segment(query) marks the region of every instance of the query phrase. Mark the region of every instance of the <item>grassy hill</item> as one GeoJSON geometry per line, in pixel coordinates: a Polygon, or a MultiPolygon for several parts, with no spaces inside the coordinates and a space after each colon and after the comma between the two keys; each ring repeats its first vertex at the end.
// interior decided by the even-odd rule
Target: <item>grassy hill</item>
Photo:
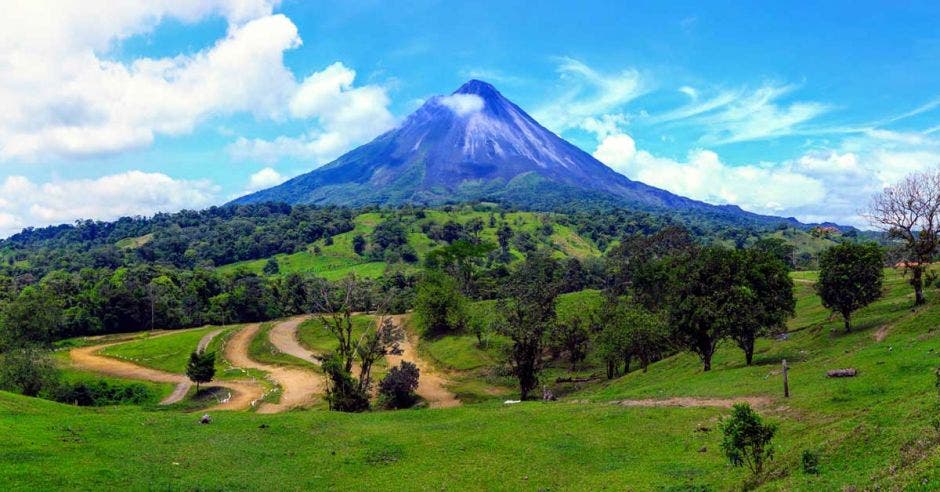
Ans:
{"type": "MultiPolygon", "coordinates": [[[[677,397],[717,399],[743,397],[760,398],[759,413],[781,426],[775,441],[777,453],[762,487],[768,490],[934,489],[940,486],[940,438],[929,422],[936,413],[935,369],[940,365],[940,292],[932,292],[930,304],[913,311],[911,290],[899,273],[890,270],[883,299],[857,313],[853,332],[843,333],[839,319],[831,319],[812,290],[815,272],[794,273],[799,303],[787,336],[759,341],[754,366],[745,367],[743,354],[729,343],[719,349],[712,371],[703,373],[697,357],[682,353],[620,378],[566,385],[562,402],[503,405],[500,400],[512,396],[512,381],[499,373],[501,341],[496,337],[485,350],[478,349],[473,335],[459,334],[421,342],[419,352],[453,379],[452,389],[469,403],[458,409],[381,412],[353,415],[314,411],[279,414],[216,413],[212,426],[197,425],[195,415],[143,407],[78,408],[0,393],[0,424],[6,438],[0,442],[0,475],[11,488],[111,487],[177,489],[258,489],[277,484],[280,489],[338,488],[435,489],[570,490],[575,489],[722,490],[738,488],[748,477],[745,471],[729,468],[720,452],[719,419],[729,411],[720,407],[640,407],[617,404],[677,397]],[[808,475],[801,472],[800,455],[806,450],[820,455],[820,474],[808,475]],[[789,363],[791,398],[782,398],[781,360],[789,363]],[[860,370],[856,378],[826,378],[826,370],[848,367],[860,370]]],[[[598,297],[595,291],[566,294],[559,302],[560,317],[572,314],[598,297]]],[[[302,331],[309,346],[326,343],[311,322],[302,331]]],[[[546,372],[546,381],[567,373],[567,365],[561,360],[546,372]]],[[[577,374],[588,376],[599,368],[589,359],[577,374]]],[[[492,305],[478,304],[473,309],[485,313],[492,305]]],[[[152,352],[168,344],[164,339],[152,352]]]]}

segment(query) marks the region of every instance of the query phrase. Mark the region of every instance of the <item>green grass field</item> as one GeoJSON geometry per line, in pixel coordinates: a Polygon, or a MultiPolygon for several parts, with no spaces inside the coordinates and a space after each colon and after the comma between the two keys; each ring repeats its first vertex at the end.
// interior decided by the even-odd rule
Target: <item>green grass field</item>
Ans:
{"type": "MultiPolygon", "coordinates": [[[[745,367],[743,353],[731,344],[721,346],[711,372],[703,372],[696,356],[680,354],[614,380],[574,385],[560,402],[505,405],[493,400],[507,398],[484,374],[500,364],[496,349],[479,350],[471,334],[422,341],[419,349],[434,365],[447,366],[456,379],[451,389],[474,404],[447,410],[382,411],[353,415],[314,411],[267,415],[216,412],[212,426],[197,425],[196,415],[144,407],[78,408],[0,393],[0,476],[11,489],[100,488],[214,490],[271,488],[360,490],[364,489],[631,490],[729,490],[741,488],[749,473],[729,466],[720,452],[719,419],[729,411],[720,408],[626,407],[610,403],[620,400],[677,397],[728,398],[757,395],[771,399],[759,412],[780,426],[775,440],[776,456],[760,486],[763,490],[932,490],[940,487],[940,438],[929,424],[937,405],[934,371],[940,364],[940,291],[930,289],[928,305],[912,311],[912,290],[896,271],[888,271],[885,298],[856,313],[854,330],[849,334],[821,307],[812,287],[814,272],[796,272],[797,313],[785,338],[760,340],[753,366],[745,367]],[[819,475],[802,473],[799,458],[805,449],[820,455],[819,475]],[[789,363],[791,398],[782,398],[781,360],[789,363]],[[856,378],[826,378],[826,370],[848,367],[860,370],[856,378]]],[[[316,350],[330,350],[330,341],[313,321],[300,331],[304,343],[316,350]]],[[[569,294],[558,303],[560,312],[570,312],[598,297],[595,292],[569,294]]],[[[564,372],[563,363],[550,367],[549,375],[564,372]]],[[[357,326],[372,321],[367,317],[356,317],[357,326]]]]}
{"type": "Polygon", "coordinates": [[[143,337],[134,341],[108,347],[101,351],[101,354],[135,363],[143,366],[174,373],[184,373],[191,353],[196,349],[199,342],[205,335],[220,328],[213,326],[194,329],[182,330],[177,333],[161,333],[154,336],[143,337]]]}

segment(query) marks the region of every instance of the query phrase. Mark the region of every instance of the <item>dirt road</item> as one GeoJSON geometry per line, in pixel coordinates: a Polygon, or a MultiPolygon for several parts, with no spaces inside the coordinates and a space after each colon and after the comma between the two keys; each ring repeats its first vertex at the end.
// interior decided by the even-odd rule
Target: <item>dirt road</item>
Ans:
{"type": "Polygon", "coordinates": [[[269,332],[269,337],[271,344],[281,352],[320,366],[320,362],[316,357],[314,353],[301,345],[298,340],[297,335],[298,326],[304,321],[311,318],[307,316],[296,316],[275,325],[269,332]]]}
{"type": "Polygon", "coordinates": [[[291,367],[274,366],[255,361],[249,357],[248,352],[251,341],[257,334],[260,328],[260,324],[250,324],[238,331],[227,343],[225,350],[225,357],[233,365],[237,367],[256,369],[267,372],[270,378],[281,387],[282,391],[279,403],[262,403],[258,409],[258,413],[276,413],[295,408],[301,408],[309,406],[316,402],[318,395],[322,395],[325,390],[325,381],[322,375],[309,370],[291,367]]]}
{"type": "MultiPolygon", "coordinates": [[[[176,385],[174,391],[159,403],[166,406],[182,400],[193,385],[186,376],[145,367],[97,354],[104,348],[126,342],[120,341],[72,349],[69,354],[72,364],[79,369],[95,372],[114,377],[172,384],[176,385]]],[[[250,408],[253,402],[261,397],[263,393],[261,387],[254,383],[232,381],[210,383],[207,387],[220,387],[228,389],[232,395],[227,399],[209,410],[241,410],[250,408]]],[[[198,345],[204,348],[221,330],[207,334],[198,345]]]]}
{"type": "MultiPolygon", "coordinates": [[[[455,394],[446,389],[446,385],[449,381],[420,357],[418,355],[412,340],[413,335],[405,329],[405,339],[398,344],[403,353],[399,355],[391,355],[387,356],[389,367],[396,366],[403,361],[407,361],[416,365],[420,371],[419,384],[416,393],[426,401],[431,408],[447,408],[461,405],[455,394]]],[[[395,315],[391,317],[393,323],[398,326],[404,326],[404,315],[395,315]]]]}

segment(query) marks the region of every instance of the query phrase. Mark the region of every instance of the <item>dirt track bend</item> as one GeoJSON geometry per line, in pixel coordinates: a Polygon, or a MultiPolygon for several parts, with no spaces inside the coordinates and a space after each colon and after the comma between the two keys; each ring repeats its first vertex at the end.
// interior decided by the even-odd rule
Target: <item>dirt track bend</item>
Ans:
{"type": "MultiPolygon", "coordinates": [[[[255,361],[249,357],[248,352],[251,341],[257,334],[260,328],[260,324],[249,324],[234,334],[226,344],[225,357],[233,366],[260,370],[268,373],[270,377],[281,387],[282,391],[279,403],[262,403],[258,409],[258,413],[276,413],[295,408],[302,408],[315,403],[318,395],[322,395],[325,390],[325,381],[322,375],[306,369],[270,365],[255,361]]],[[[282,323],[290,323],[291,319],[282,323]]]]}
{"type": "MultiPolygon", "coordinates": [[[[398,356],[387,356],[390,367],[398,364],[404,359],[417,365],[420,371],[419,386],[416,393],[428,402],[431,408],[444,408],[458,406],[462,404],[451,391],[446,390],[445,386],[448,381],[433,368],[419,357],[406,331],[406,339],[400,342],[399,346],[404,352],[398,356]]],[[[269,333],[271,343],[282,352],[319,365],[319,361],[316,357],[316,353],[311,351],[300,344],[297,337],[297,329],[300,323],[309,318],[308,316],[297,316],[276,325],[269,333]]],[[[404,316],[391,316],[393,323],[403,326],[404,316]]]]}
{"type": "MultiPolygon", "coordinates": [[[[419,384],[416,393],[426,401],[431,408],[447,408],[461,405],[455,394],[446,389],[447,379],[419,357],[412,341],[412,334],[403,329],[406,337],[398,344],[402,351],[402,355],[387,355],[389,367],[396,366],[403,360],[415,364],[420,371],[419,384]]],[[[394,315],[390,318],[395,325],[404,327],[404,315],[394,315]]]]}
{"type": "MultiPolygon", "coordinates": [[[[188,392],[192,384],[186,376],[154,369],[98,354],[102,349],[127,342],[127,340],[113,342],[76,348],[71,350],[69,354],[72,364],[77,368],[120,378],[142,380],[160,383],[176,384],[174,391],[160,402],[161,406],[179,402],[188,392]]],[[[253,402],[262,397],[263,391],[257,384],[236,381],[210,383],[207,387],[224,387],[232,393],[229,399],[208,410],[241,410],[250,408],[253,402]]],[[[198,347],[204,349],[222,330],[210,332],[200,340],[198,347]]],[[[167,332],[155,336],[164,336],[174,332],[167,332]]]]}

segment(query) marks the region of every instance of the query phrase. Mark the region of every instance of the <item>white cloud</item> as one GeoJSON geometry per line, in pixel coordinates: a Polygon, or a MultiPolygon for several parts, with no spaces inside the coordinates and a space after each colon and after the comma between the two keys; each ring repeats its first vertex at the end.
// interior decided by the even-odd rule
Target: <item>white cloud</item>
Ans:
{"type": "Polygon", "coordinates": [[[0,19],[0,106],[6,109],[0,124],[0,157],[31,160],[55,154],[65,156],[112,153],[149,145],[157,134],[176,135],[191,132],[199,122],[211,116],[249,111],[259,117],[279,118],[295,85],[293,75],[283,64],[283,52],[301,44],[295,25],[283,15],[271,15],[271,1],[220,2],[206,1],[127,2],[18,2],[0,19]],[[227,34],[212,46],[192,54],[163,58],[138,58],[126,63],[106,58],[110,48],[124,38],[148,32],[167,17],[191,23],[213,15],[224,15],[230,23],[227,34]]]}
{"type": "Polygon", "coordinates": [[[171,212],[186,208],[203,208],[216,202],[219,187],[206,180],[186,180],[176,179],[161,173],[149,173],[138,171],[130,171],[93,179],[59,180],[43,183],[36,183],[22,176],[9,176],[0,183],[0,193],[5,199],[0,205],[0,236],[6,236],[16,232],[26,225],[37,226],[56,224],[87,218],[107,220],[127,215],[150,215],[157,212],[171,212]]]}
{"type": "Polygon", "coordinates": [[[455,94],[447,96],[442,96],[438,98],[438,102],[452,110],[457,115],[461,117],[481,111],[484,106],[484,102],[482,98],[475,94],[455,94]]]}
{"type": "Polygon", "coordinates": [[[291,118],[316,122],[306,134],[267,141],[243,140],[233,145],[245,158],[256,158],[255,154],[297,155],[296,141],[302,141],[303,157],[331,158],[393,126],[386,89],[378,85],[352,86],[356,73],[338,62],[299,81],[283,61],[284,52],[302,45],[295,25],[284,15],[271,13],[276,0],[165,0],[157,2],[18,2],[0,17],[0,105],[5,111],[0,123],[0,159],[38,160],[53,155],[69,157],[115,153],[150,145],[157,135],[178,135],[192,132],[201,122],[213,117],[247,112],[260,119],[280,121],[291,118]],[[229,21],[226,35],[210,46],[193,53],[161,58],[139,58],[124,62],[108,58],[113,48],[125,39],[152,31],[166,18],[191,23],[220,15],[229,21]]]}
{"type": "Polygon", "coordinates": [[[271,167],[267,167],[251,175],[245,191],[247,193],[264,189],[281,184],[287,179],[271,167]]]}
{"type": "Polygon", "coordinates": [[[826,148],[811,150],[792,160],[744,165],[731,165],[722,161],[716,152],[703,149],[692,150],[683,161],[660,157],[645,150],[638,150],[632,136],[622,132],[598,134],[598,145],[593,156],[628,177],[681,195],[715,204],[734,204],[752,212],[782,216],[794,216],[806,222],[834,221],[838,223],[866,228],[870,225],[861,215],[872,196],[911,172],[940,164],[940,142],[899,138],[892,134],[887,142],[877,139],[878,134],[847,140],[838,149],[826,148]]]}
{"type": "Polygon", "coordinates": [[[702,128],[705,132],[699,142],[714,145],[767,139],[795,134],[805,130],[801,126],[830,110],[827,104],[803,101],[784,103],[780,101],[796,88],[791,85],[777,85],[768,83],[754,90],[742,89],[721,91],[708,99],[700,99],[694,89],[684,87],[679,90],[692,97],[692,102],[682,107],[649,118],[650,123],[676,122],[680,124],[687,124],[702,128]]]}
{"type": "Polygon", "coordinates": [[[651,84],[637,70],[629,69],[611,74],[602,73],[575,59],[563,58],[558,70],[565,88],[564,94],[532,113],[539,122],[556,132],[560,132],[577,127],[586,119],[601,114],[613,113],[622,106],[650,90],[651,84]]]}
{"type": "Polygon", "coordinates": [[[346,151],[371,139],[394,126],[395,119],[388,109],[390,101],[385,89],[375,85],[354,87],[355,71],[338,62],[319,72],[312,74],[301,83],[289,102],[290,115],[296,118],[315,119],[320,123],[319,127],[297,136],[279,136],[273,139],[259,139],[239,138],[229,146],[229,153],[237,159],[274,163],[283,158],[311,160],[313,165],[319,165],[331,161],[346,151]]]}

